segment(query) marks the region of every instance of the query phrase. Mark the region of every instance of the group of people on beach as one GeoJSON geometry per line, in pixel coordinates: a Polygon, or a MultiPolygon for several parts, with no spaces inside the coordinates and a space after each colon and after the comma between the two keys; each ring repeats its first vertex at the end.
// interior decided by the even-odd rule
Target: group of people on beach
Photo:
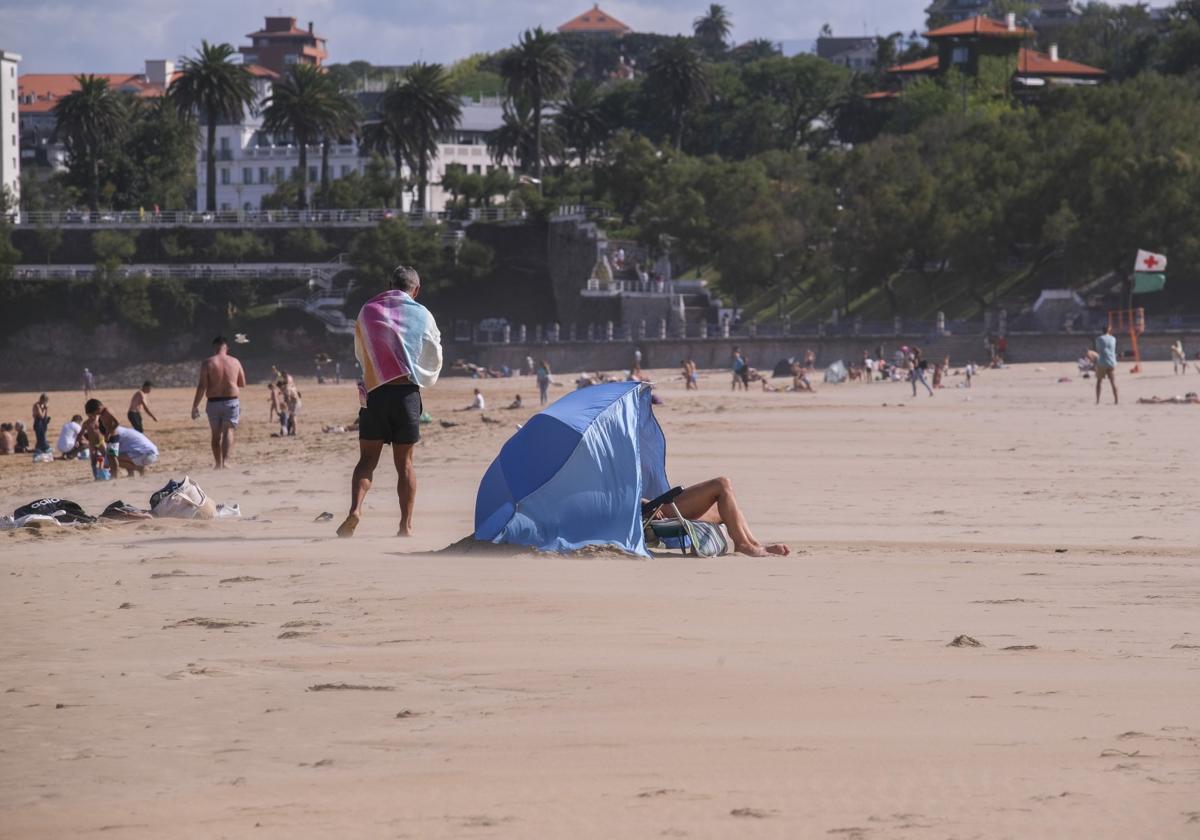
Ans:
{"type": "Polygon", "coordinates": [[[49,397],[44,392],[32,406],[32,426],[35,436],[35,442],[31,443],[27,428],[22,421],[0,423],[0,455],[21,454],[47,455],[52,458],[51,450],[47,437],[50,422],[49,411],[49,397]]]}

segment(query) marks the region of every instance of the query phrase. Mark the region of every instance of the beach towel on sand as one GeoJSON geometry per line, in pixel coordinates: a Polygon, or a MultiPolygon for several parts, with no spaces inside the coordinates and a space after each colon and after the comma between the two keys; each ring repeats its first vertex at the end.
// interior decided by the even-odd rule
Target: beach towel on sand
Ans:
{"type": "Polygon", "coordinates": [[[362,307],[355,324],[355,353],[363,372],[364,383],[368,391],[402,377],[407,377],[422,389],[436,384],[442,365],[442,353],[439,330],[431,313],[408,294],[399,290],[389,290],[375,296],[362,307]]]}

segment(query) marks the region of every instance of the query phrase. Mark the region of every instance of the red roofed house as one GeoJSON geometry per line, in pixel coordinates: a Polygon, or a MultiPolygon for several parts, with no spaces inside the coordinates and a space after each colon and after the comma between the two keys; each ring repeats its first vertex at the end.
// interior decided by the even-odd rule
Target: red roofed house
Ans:
{"type": "Polygon", "coordinates": [[[259,65],[278,74],[284,74],[291,65],[306,63],[320,66],[327,56],[326,39],[315,34],[313,23],[309,22],[307,30],[298,28],[294,17],[266,17],[264,28],[245,36],[253,40],[251,45],[238,47],[246,65],[259,65]]]}
{"type": "MultiPolygon", "coordinates": [[[[1049,53],[1041,53],[1022,44],[1034,37],[1034,31],[1016,24],[1014,15],[1009,14],[1004,22],[978,16],[925,32],[924,37],[937,47],[938,55],[887,68],[887,72],[903,84],[916,78],[940,75],[954,67],[967,76],[978,76],[981,60],[996,58],[1005,61],[1011,69],[1013,87],[1019,92],[1034,90],[1053,85],[1093,85],[1103,80],[1106,75],[1102,69],[1060,58],[1057,45],[1051,45],[1049,53]]],[[[873,99],[890,98],[894,91],[868,97],[873,99]]]]}
{"type": "Polygon", "coordinates": [[[592,9],[581,14],[558,27],[560,33],[576,33],[604,37],[621,37],[633,31],[630,27],[603,11],[597,4],[592,9]]]}
{"type": "MultiPolygon", "coordinates": [[[[64,164],[64,151],[52,142],[56,121],[53,111],[59,100],[78,88],[77,77],[80,73],[30,73],[19,76],[17,95],[20,120],[20,137],[21,155],[27,165],[51,166],[60,169],[64,164]]],[[[141,73],[100,73],[90,74],[108,80],[111,89],[141,98],[152,98],[162,96],[178,74],[172,60],[145,60],[145,71],[141,73]]]]}

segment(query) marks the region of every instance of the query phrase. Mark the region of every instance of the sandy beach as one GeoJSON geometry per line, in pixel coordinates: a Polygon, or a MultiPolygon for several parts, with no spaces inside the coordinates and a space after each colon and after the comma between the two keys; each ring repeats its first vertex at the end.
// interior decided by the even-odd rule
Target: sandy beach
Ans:
{"type": "MultiPolygon", "coordinates": [[[[1121,370],[1122,405],[1094,405],[1093,386],[1070,365],[1017,366],[913,399],[908,383],[817,385],[818,394],[730,393],[727,373],[710,370],[689,394],[674,371],[657,371],[672,483],[729,475],[760,539],[790,543],[791,558],[635,559],[600,550],[570,557],[446,548],[471,532],[477,482],[503,442],[536,408],[535,380],[443,379],[425,398],[435,421],[417,450],[416,536],[398,540],[393,467],[382,466],[356,538],[336,540],[357,448],[355,434],[321,434],[321,424],[350,423],[358,405],[354,386],[305,384],[299,438],[271,438],[265,385],[248,389],[233,470],[212,471],[205,424],[188,420],[191,389],[154,390],[148,432],[163,454],[146,477],[94,483],[84,462],[31,464],[27,456],[0,457],[0,513],[46,495],[76,500],[94,514],[116,498],[140,506],[170,478],[189,474],[219,501],[241,505],[241,521],[175,522],[0,533],[0,838],[484,837],[1191,838],[1200,836],[1200,567],[1197,405],[1136,405],[1137,397],[1196,390],[1200,376],[1175,377],[1161,361],[1135,377],[1121,370]],[[498,425],[463,411],[478,385],[498,425]],[[528,408],[503,410],[518,390],[528,408]],[[981,646],[947,646],[962,634],[981,646]]],[[[52,437],[84,401],[77,393],[51,393],[52,437]]],[[[0,419],[27,419],[36,394],[1,394],[0,419]]],[[[123,418],[134,383],[98,394],[123,418]]]]}

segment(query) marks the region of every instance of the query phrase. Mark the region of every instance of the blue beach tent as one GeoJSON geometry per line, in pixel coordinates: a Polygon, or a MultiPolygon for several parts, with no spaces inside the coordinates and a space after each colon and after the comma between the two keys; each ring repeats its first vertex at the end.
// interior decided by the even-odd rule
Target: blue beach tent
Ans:
{"type": "Polygon", "coordinates": [[[636,381],[592,386],[568,394],[539,413],[507,441],[483,477],[477,496],[475,514],[475,538],[483,541],[524,545],[558,553],[592,545],[615,546],[632,553],[647,555],[640,518],[640,499],[657,497],[669,489],[665,471],[665,438],[652,412],[650,387],[636,381]]]}

